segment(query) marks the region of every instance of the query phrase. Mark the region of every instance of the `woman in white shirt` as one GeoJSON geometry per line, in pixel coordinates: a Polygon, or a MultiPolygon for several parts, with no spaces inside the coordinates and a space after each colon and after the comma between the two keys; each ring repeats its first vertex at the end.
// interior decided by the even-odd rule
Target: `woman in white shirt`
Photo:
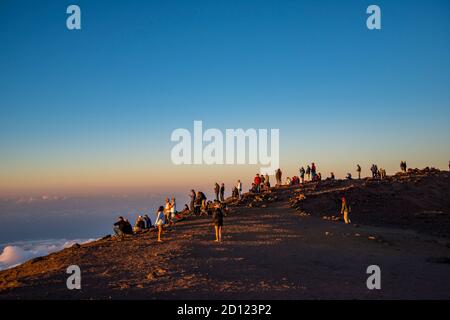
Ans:
{"type": "Polygon", "coordinates": [[[163,225],[165,224],[165,220],[164,207],[162,206],[160,206],[157,213],[157,217],[155,222],[155,226],[157,226],[158,230],[158,242],[162,242],[161,237],[163,225]]]}

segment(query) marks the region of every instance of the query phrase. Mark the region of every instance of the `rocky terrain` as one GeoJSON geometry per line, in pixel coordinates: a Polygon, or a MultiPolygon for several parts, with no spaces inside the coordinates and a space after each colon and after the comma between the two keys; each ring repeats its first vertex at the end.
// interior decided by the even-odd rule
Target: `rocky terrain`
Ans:
{"type": "Polygon", "coordinates": [[[223,243],[214,243],[214,233],[210,217],[187,217],[165,232],[162,243],[156,243],[156,234],[152,231],[128,237],[122,241],[109,238],[86,244],[73,246],[62,251],[29,261],[17,267],[0,272],[0,299],[415,299],[450,299],[450,173],[431,169],[423,169],[388,177],[383,180],[328,180],[297,186],[274,188],[260,195],[247,194],[240,200],[228,199],[229,211],[225,219],[223,243]],[[382,273],[382,290],[368,290],[366,284],[368,265],[379,265],[382,273]],[[66,268],[71,265],[79,265],[82,275],[82,290],[68,290],[66,268]],[[344,225],[339,216],[340,200],[345,194],[351,206],[350,218],[353,225],[344,225]]]}

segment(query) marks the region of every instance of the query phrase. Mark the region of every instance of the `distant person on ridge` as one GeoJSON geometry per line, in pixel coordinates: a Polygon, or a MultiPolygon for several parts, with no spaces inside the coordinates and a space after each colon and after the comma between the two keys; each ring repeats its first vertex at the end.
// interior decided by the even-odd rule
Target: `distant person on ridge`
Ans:
{"type": "Polygon", "coordinates": [[[145,223],[141,215],[139,215],[135,223],[134,230],[135,233],[140,232],[145,229],[145,223]]]}
{"type": "Polygon", "coordinates": [[[347,201],[345,197],[342,197],[341,215],[343,215],[344,220],[345,224],[350,224],[351,222],[348,217],[348,215],[350,211],[349,207],[347,203],[347,201]]]}
{"type": "Polygon", "coordinates": [[[277,168],[276,175],[276,180],[277,186],[281,186],[282,182],[282,173],[280,167],[278,170],[277,168]]]}
{"type": "Polygon", "coordinates": [[[361,167],[358,163],[357,168],[356,170],[358,174],[358,179],[361,179],[361,167]]]}
{"type": "Polygon", "coordinates": [[[306,171],[307,181],[310,181],[311,169],[309,165],[307,165],[306,171]]]}
{"type": "Polygon", "coordinates": [[[240,180],[238,180],[236,187],[239,193],[239,197],[241,196],[242,190],[242,184],[240,180]]]}
{"type": "Polygon", "coordinates": [[[223,212],[220,203],[217,202],[214,204],[213,221],[215,229],[216,242],[221,242],[222,240],[223,217],[223,212]]]}
{"type": "Polygon", "coordinates": [[[215,199],[215,200],[219,201],[219,197],[220,187],[218,183],[216,182],[214,187],[215,199]]]}
{"type": "Polygon", "coordinates": [[[225,190],[225,186],[224,183],[222,183],[220,189],[220,201],[223,202],[225,201],[224,194],[225,190]]]}
{"type": "Polygon", "coordinates": [[[192,189],[189,196],[190,198],[190,206],[189,208],[192,213],[194,213],[194,208],[195,210],[194,206],[195,204],[196,194],[194,189],[192,189]]]}
{"type": "Polygon", "coordinates": [[[150,218],[146,213],[143,218],[145,222],[146,226],[145,225],[146,229],[150,229],[152,226],[152,222],[150,218]]]}
{"type": "Polygon", "coordinates": [[[299,171],[300,175],[300,179],[302,184],[304,184],[305,178],[305,170],[303,166],[302,166],[299,171]]]}
{"type": "Polygon", "coordinates": [[[163,227],[165,224],[166,223],[164,211],[164,207],[162,206],[160,206],[157,213],[157,219],[156,217],[155,225],[158,229],[158,242],[162,242],[161,237],[163,227]]]}

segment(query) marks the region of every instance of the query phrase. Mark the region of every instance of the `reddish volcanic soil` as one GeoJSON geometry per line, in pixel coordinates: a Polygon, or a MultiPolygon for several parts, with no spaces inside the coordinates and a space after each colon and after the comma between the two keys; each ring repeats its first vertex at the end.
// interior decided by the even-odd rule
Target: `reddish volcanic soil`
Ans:
{"type": "Polygon", "coordinates": [[[0,272],[0,299],[251,299],[386,299],[450,299],[450,176],[448,172],[421,171],[405,175],[393,176],[384,181],[362,180],[310,183],[305,187],[283,187],[261,196],[248,195],[238,203],[230,202],[231,211],[225,218],[224,243],[215,243],[210,217],[189,217],[164,234],[165,243],[157,244],[154,232],[128,237],[123,241],[108,239],[70,248],[46,257],[35,259],[15,268],[0,272]],[[66,286],[66,267],[74,264],[80,266],[82,274],[82,290],[68,290],[66,286]],[[381,267],[381,290],[368,290],[366,286],[366,268],[374,264],[381,267]],[[340,209],[339,199],[345,193],[352,207],[351,218],[353,225],[345,225],[335,218],[340,209]]]}

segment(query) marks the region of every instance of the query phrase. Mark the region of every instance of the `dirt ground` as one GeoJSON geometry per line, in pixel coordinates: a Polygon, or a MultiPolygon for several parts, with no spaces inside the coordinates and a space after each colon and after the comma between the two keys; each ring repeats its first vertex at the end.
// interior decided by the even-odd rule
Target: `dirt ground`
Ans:
{"type": "MultiPolygon", "coordinates": [[[[0,299],[450,299],[450,238],[395,225],[377,226],[359,223],[358,212],[352,211],[353,226],[325,218],[311,207],[306,211],[297,204],[293,206],[293,200],[306,190],[296,188],[283,188],[273,192],[279,199],[254,208],[244,204],[234,207],[224,221],[224,242],[214,243],[214,232],[210,217],[191,217],[177,224],[174,228],[163,235],[164,243],[156,243],[156,234],[152,232],[127,238],[122,241],[108,239],[66,249],[42,258],[35,259],[15,268],[0,272],[0,299]],[[68,290],[66,286],[66,268],[70,265],[78,265],[82,271],[81,290],[68,290]],[[381,290],[368,290],[366,284],[367,277],[366,268],[371,265],[378,265],[381,269],[381,290]]],[[[326,186],[320,192],[334,187],[326,186]]]]}

